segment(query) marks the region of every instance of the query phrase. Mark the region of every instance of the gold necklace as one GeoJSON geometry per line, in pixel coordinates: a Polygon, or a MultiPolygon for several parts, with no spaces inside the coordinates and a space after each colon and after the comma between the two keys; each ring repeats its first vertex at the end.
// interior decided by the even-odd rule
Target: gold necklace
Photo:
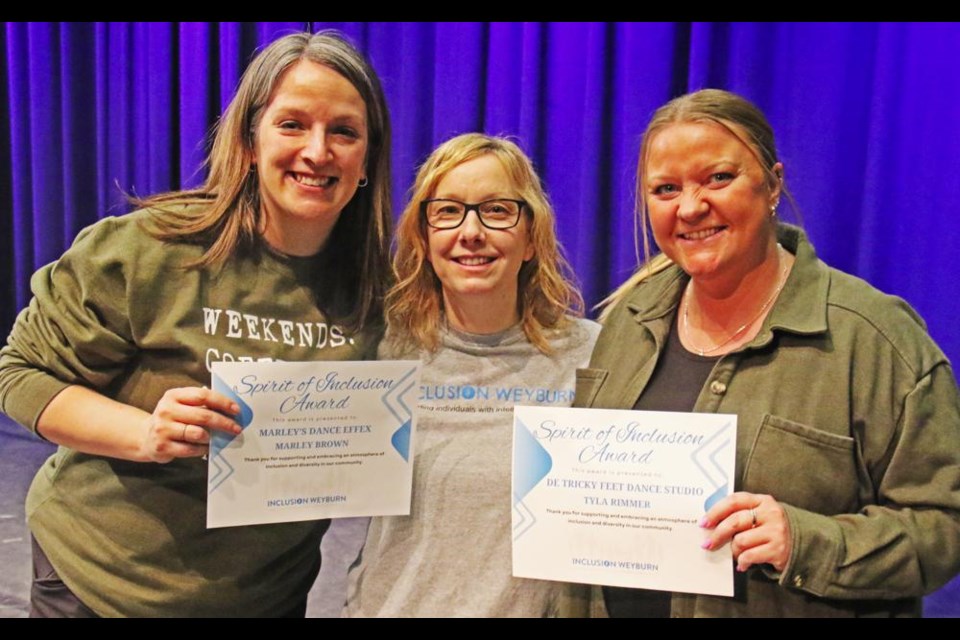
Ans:
{"type": "Polygon", "coordinates": [[[683,325],[688,337],[687,341],[689,345],[700,357],[717,351],[731,342],[763,315],[767,309],[777,297],[785,284],[788,271],[788,261],[784,259],[782,246],[777,243],[778,255],[783,262],[778,285],[772,294],[763,304],[756,315],[737,329],[728,337],[720,343],[712,347],[705,349],[696,346],[691,339],[691,331],[688,318],[689,304],[689,286],[684,290],[683,307],[683,325]]]}

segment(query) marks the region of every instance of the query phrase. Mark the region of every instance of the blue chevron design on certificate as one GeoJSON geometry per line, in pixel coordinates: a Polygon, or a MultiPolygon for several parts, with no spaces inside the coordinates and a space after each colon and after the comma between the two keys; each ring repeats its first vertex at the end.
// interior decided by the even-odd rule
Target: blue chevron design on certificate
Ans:
{"type": "Polygon", "coordinates": [[[720,428],[698,448],[691,453],[691,459],[713,486],[715,490],[707,498],[704,503],[704,511],[709,510],[710,507],[729,493],[730,481],[717,458],[727,447],[731,446],[732,423],[728,422],[720,428]]]}
{"type": "Polygon", "coordinates": [[[409,461],[412,412],[410,407],[415,399],[416,383],[415,374],[417,370],[413,367],[405,374],[389,389],[381,396],[381,401],[391,414],[398,422],[399,426],[391,437],[391,444],[405,461],[409,461]]]}

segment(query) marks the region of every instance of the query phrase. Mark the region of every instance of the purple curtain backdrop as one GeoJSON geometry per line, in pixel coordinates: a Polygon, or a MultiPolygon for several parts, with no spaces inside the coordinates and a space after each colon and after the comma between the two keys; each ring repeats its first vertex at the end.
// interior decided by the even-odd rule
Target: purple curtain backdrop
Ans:
{"type": "MultiPolygon", "coordinates": [[[[927,321],[932,334],[954,363],[960,355],[960,323],[956,322],[960,289],[953,252],[960,248],[960,228],[949,217],[960,210],[960,77],[960,24],[658,23],[317,23],[7,23],[0,37],[5,64],[0,67],[0,133],[0,263],[7,302],[0,310],[0,330],[5,334],[29,297],[29,277],[36,268],[57,258],[81,228],[104,216],[128,211],[123,192],[143,195],[199,183],[210,128],[230,99],[244,66],[255,49],[292,30],[338,28],[368,54],[384,82],[394,124],[394,204],[399,212],[417,166],[433,146],[455,134],[476,130],[515,136],[533,158],[556,205],[560,236],[591,305],[627,277],[636,264],[633,236],[634,174],[640,135],[653,109],[675,95],[703,87],[727,88],[749,97],[766,112],[776,131],[789,186],[801,207],[803,223],[824,260],[910,302],[927,321]]],[[[960,615],[960,583],[956,581],[927,600],[927,615],[960,615]]]]}

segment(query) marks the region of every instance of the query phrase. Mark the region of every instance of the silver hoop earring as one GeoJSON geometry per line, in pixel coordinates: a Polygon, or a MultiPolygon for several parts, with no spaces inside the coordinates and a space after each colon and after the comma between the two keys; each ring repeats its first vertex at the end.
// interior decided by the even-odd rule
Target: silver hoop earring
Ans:
{"type": "Polygon", "coordinates": [[[358,188],[362,188],[366,187],[369,183],[368,179],[365,175],[359,182],[358,184],[358,188]]]}

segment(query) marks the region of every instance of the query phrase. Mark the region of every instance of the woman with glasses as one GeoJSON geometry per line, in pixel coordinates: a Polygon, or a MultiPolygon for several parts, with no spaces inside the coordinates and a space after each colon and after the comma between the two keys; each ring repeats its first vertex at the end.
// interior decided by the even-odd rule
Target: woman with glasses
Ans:
{"type": "Polygon", "coordinates": [[[394,267],[397,284],[387,295],[387,336],[378,354],[384,359],[420,357],[424,361],[415,447],[413,502],[410,515],[372,519],[362,556],[351,573],[346,614],[354,616],[541,616],[556,613],[563,593],[559,583],[511,577],[511,467],[512,411],[514,404],[568,406],[572,403],[576,367],[585,364],[599,329],[596,324],[579,318],[583,305],[555,237],[553,212],[530,161],[512,141],[480,134],[465,134],[449,140],[433,152],[418,173],[411,200],[400,218],[394,267]]]}

